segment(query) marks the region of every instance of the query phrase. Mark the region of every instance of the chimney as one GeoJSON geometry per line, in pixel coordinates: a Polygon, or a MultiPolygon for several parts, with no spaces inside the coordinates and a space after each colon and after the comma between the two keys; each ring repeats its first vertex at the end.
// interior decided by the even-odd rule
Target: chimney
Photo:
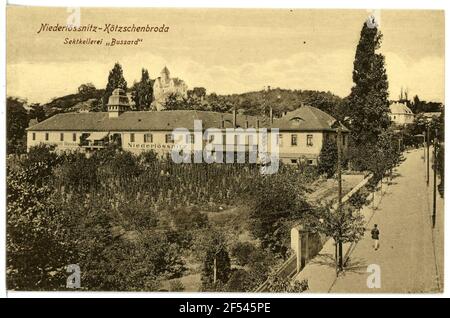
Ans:
{"type": "Polygon", "coordinates": [[[233,111],[233,127],[236,128],[237,128],[237,115],[236,108],[234,108],[233,111]]]}
{"type": "Polygon", "coordinates": [[[273,110],[271,106],[270,109],[270,123],[273,124],[273,110]]]}

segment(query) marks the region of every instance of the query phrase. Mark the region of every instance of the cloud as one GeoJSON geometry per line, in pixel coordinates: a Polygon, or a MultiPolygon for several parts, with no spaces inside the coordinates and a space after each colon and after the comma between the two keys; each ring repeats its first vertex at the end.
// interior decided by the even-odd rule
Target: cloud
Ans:
{"type": "MultiPolygon", "coordinates": [[[[266,86],[294,89],[305,89],[330,91],[342,97],[348,96],[352,83],[352,75],[354,50],[335,50],[324,54],[302,53],[294,54],[285,59],[274,58],[261,63],[246,63],[235,66],[215,65],[209,66],[188,58],[179,58],[168,60],[160,56],[140,53],[118,61],[123,65],[124,75],[130,87],[134,80],[139,80],[142,67],[147,68],[152,78],[157,77],[164,64],[168,66],[172,76],[184,79],[189,87],[202,86],[209,92],[215,92],[220,94],[239,93],[261,89],[266,86]]],[[[45,102],[54,97],[76,92],[77,87],[82,83],[91,82],[98,88],[105,87],[108,74],[115,61],[110,60],[100,63],[92,61],[86,62],[43,63],[39,64],[21,63],[7,65],[8,95],[24,97],[33,102],[45,102]]],[[[391,98],[396,98],[402,86],[408,88],[411,95],[418,94],[421,99],[442,101],[444,96],[444,62],[442,58],[428,57],[414,61],[392,53],[386,53],[386,64],[390,88],[391,98]]]]}
{"type": "Polygon", "coordinates": [[[434,56],[429,56],[416,60],[410,58],[402,57],[395,53],[389,52],[385,54],[386,58],[386,66],[389,83],[390,99],[396,99],[400,93],[402,87],[408,89],[410,98],[417,94],[421,100],[444,102],[445,92],[444,82],[445,74],[445,63],[443,58],[434,56]]]}

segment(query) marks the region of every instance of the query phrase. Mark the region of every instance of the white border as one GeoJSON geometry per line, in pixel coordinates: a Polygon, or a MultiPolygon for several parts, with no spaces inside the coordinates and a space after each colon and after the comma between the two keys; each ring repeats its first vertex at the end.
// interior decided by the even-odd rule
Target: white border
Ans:
{"type": "MultiPolygon", "coordinates": [[[[384,9],[448,9],[449,1],[441,0],[427,1],[411,0],[407,1],[379,0],[375,2],[364,0],[311,0],[307,1],[271,0],[246,1],[238,0],[191,0],[187,1],[177,0],[161,0],[144,2],[137,0],[118,1],[114,2],[103,0],[20,0],[0,0],[3,5],[0,15],[0,40],[1,46],[0,59],[2,74],[0,81],[1,86],[0,99],[1,103],[0,140],[0,160],[5,163],[6,143],[6,118],[5,114],[6,78],[6,33],[5,10],[6,5],[50,6],[59,7],[168,7],[197,8],[201,7],[214,8],[300,8],[337,9],[375,9],[380,8],[384,9]]],[[[5,277],[5,232],[6,224],[5,213],[6,201],[5,178],[6,168],[1,168],[0,173],[0,204],[2,208],[0,228],[0,297],[47,298],[61,297],[63,298],[102,297],[119,298],[117,297],[138,298],[233,298],[239,297],[246,298],[258,297],[263,298],[312,298],[321,297],[330,298],[334,297],[338,298],[357,297],[365,298],[380,297],[399,298],[403,297],[416,298],[425,298],[446,297],[450,295],[448,285],[450,281],[448,276],[450,265],[449,261],[445,259],[444,287],[446,291],[442,294],[307,294],[249,293],[171,293],[167,292],[161,293],[107,292],[6,292],[5,277]]],[[[445,219],[445,241],[449,243],[450,229],[449,231],[450,218],[445,219]]],[[[449,48],[449,42],[446,37],[446,61],[449,48]]],[[[450,32],[446,22],[445,31],[447,36],[450,32]]],[[[447,129],[446,140],[450,141],[449,129],[447,129]]],[[[446,164],[448,168],[450,160],[446,154],[446,164]]],[[[445,90],[449,91],[449,84],[446,80],[445,90]]],[[[447,167],[446,172],[446,179],[450,181],[449,176],[447,167]]],[[[446,203],[449,195],[447,190],[445,196],[446,203]]],[[[447,10],[444,15],[447,21],[448,15],[447,10]]],[[[450,115],[447,110],[446,122],[450,115]]],[[[445,104],[449,104],[447,94],[445,104]]],[[[448,68],[446,64],[446,77],[448,73],[448,68]]],[[[446,252],[448,244],[444,244],[446,252]]],[[[450,211],[445,205],[445,210],[450,211]]]]}

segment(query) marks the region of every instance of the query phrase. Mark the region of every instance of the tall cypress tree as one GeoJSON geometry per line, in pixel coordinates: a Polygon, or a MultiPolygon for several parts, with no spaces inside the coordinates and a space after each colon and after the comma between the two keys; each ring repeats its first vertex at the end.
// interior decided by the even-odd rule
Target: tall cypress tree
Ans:
{"type": "Polygon", "coordinates": [[[377,139],[382,132],[390,126],[390,120],[388,114],[389,110],[388,91],[388,81],[386,73],[384,56],[377,52],[381,45],[382,35],[375,25],[369,25],[365,22],[361,31],[360,40],[356,50],[354,63],[353,78],[354,85],[348,98],[348,114],[350,118],[351,138],[352,145],[361,156],[364,153],[370,154],[370,149],[376,145],[377,139]]]}
{"type": "Polygon", "coordinates": [[[103,109],[106,110],[106,106],[108,102],[108,100],[112,93],[116,88],[120,88],[126,91],[127,89],[127,83],[123,75],[123,70],[121,65],[117,62],[116,62],[112,70],[109,72],[108,81],[103,98],[103,109]]]}
{"type": "Polygon", "coordinates": [[[153,89],[151,80],[148,72],[146,69],[142,69],[142,73],[140,82],[136,83],[133,88],[132,98],[136,105],[136,110],[149,110],[151,104],[153,100],[153,89]]]}

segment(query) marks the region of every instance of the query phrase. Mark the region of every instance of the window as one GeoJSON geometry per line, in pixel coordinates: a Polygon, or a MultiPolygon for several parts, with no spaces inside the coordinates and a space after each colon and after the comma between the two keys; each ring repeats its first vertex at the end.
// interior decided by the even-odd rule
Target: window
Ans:
{"type": "Polygon", "coordinates": [[[64,133],[60,133],[60,141],[64,141],[64,133]]]}
{"type": "Polygon", "coordinates": [[[147,133],[145,134],[144,135],[144,143],[152,143],[153,141],[153,135],[151,133],[147,133]]]}
{"type": "Polygon", "coordinates": [[[307,162],[308,165],[313,165],[313,163],[314,163],[312,159],[308,159],[307,162]]]}
{"type": "Polygon", "coordinates": [[[36,140],[36,133],[32,133],[32,140],[36,140]]]}
{"type": "Polygon", "coordinates": [[[186,143],[194,144],[195,142],[195,138],[194,134],[190,134],[186,136],[187,140],[186,139],[186,143]]]}
{"type": "Polygon", "coordinates": [[[73,133],[72,138],[73,142],[76,142],[77,138],[77,137],[76,133],[73,133]]]}
{"type": "Polygon", "coordinates": [[[49,139],[49,133],[45,133],[45,141],[48,141],[49,139]]]}
{"type": "Polygon", "coordinates": [[[308,134],[307,137],[307,143],[306,143],[308,147],[312,147],[313,145],[313,140],[312,142],[313,136],[314,135],[308,134]]]}
{"type": "Polygon", "coordinates": [[[291,137],[291,146],[297,146],[297,134],[292,134],[291,137]]]}
{"type": "Polygon", "coordinates": [[[291,159],[291,163],[293,164],[297,164],[298,163],[297,159],[291,159]]]}
{"type": "Polygon", "coordinates": [[[346,135],[342,136],[342,145],[345,146],[346,142],[346,136],[344,136],[346,135]]]}
{"type": "Polygon", "coordinates": [[[277,142],[277,145],[281,146],[282,144],[282,139],[283,135],[281,134],[277,134],[277,140],[276,138],[277,142]]]}
{"type": "Polygon", "coordinates": [[[135,142],[135,135],[136,134],[132,133],[130,135],[130,142],[135,142]]]}
{"type": "Polygon", "coordinates": [[[165,137],[165,142],[168,143],[174,143],[173,135],[170,133],[171,134],[166,134],[165,137]]]}

